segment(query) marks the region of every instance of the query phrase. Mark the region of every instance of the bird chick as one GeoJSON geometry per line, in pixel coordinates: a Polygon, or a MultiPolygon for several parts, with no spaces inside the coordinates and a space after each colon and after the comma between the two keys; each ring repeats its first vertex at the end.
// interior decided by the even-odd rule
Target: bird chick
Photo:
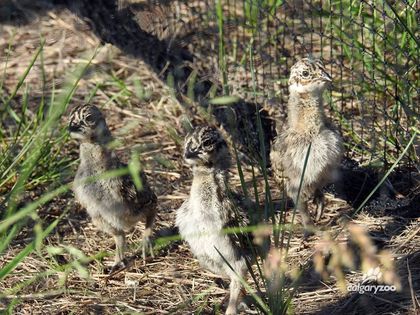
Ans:
{"type": "Polygon", "coordinates": [[[137,189],[129,175],[114,177],[105,177],[103,173],[126,167],[108,147],[112,137],[102,113],[97,107],[88,104],[75,107],[70,115],[69,124],[70,136],[80,141],[80,163],[74,181],[73,187],[77,201],[86,209],[96,227],[114,237],[116,245],[116,252],[114,265],[111,272],[124,267],[125,236],[126,232],[134,228],[137,222],[141,220],[145,222],[145,229],[142,244],[143,260],[147,249],[152,250],[150,239],[156,214],[157,198],[149,185],[145,174],[141,171],[140,176],[142,184],[141,189],[137,189]]]}
{"type": "Polygon", "coordinates": [[[246,273],[245,251],[233,235],[224,233],[223,229],[234,224],[234,212],[243,210],[233,199],[227,188],[228,170],[231,165],[231,157],[226,142],[218,131],[214,128],[208,126],[197,128],[185,138],[184,153],[185,161],[192,167],[193,179],[189,197],[177,211],[176,222],[181,235],[188,243],[194,256],[198,259],[201,265],[217,275],[230,277],[230,297],[226,314],[236,314],[239,295],[241,287],[240,278],[244,277],[246,273]]]}
{"type": "Polygon", "coordinates": [[[300,212],[305,231],[305,236],[309,235],[312,228],[313,222],[308,212],[308,201],[312,196],[316,205],[316,221],[320,219],[323,213],[324,205],[324,196],[321,190],[325,185],[337,179],[337,171],[343,152],[342,139],[327,121],[324,112],[322,94],[332,79],[325,69],[323,63],[319,60],[305,58],[292,65],[289,81],[288,124],[275,140],[270,156],[276,182],[283,183],[286,176],[286,194],[294,200],[296,209],[300,212]],[[309,155],[305,169],[305,160],[309,149],[309,155]],[[299,194],[299,187],[303,176],[301,189],[299,194]]]}

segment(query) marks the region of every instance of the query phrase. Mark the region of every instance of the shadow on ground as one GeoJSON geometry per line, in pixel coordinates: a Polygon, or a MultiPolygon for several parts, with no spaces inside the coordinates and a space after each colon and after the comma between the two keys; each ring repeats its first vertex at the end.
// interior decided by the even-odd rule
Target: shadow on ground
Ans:
{"type": "MultiPolygon", "coordinates": [[[[109,43],[117,47],[126,54],[144,61],[165,82],[172,82],[176,97],[184,105],[195,111],[195,104],[208,110],[208,99],[218,95],[223,95],[221,83],[217,77],[207,69],[202,71],[209,66],[200,64],[200,59],[187,46],[191,32],[178,37],[174,35],[167,40],[161,39],[163,34],[155,34],[143,30],[151,25],[142,25],[137,16],[147,17],[148,12],[153,4],[145,5],[135,4],[119,7],[122,1],[112,0],[44,0],[36,2],[26,1],[19,2],[8,0],[0,14],[0,24],[6,24],[18,26],[30,23],[40,15],[45,14],[52,10],[62,10],[67,9],[80,18],[103,43],[109,43]],[[193,90],[189,92],[193,75],[193,90]],[[141,16],[142,10],[146,10],[146,15],[141,16]]],[[[262,152],[256,115],[260,116],[262,128],[264,132],[263,141],[265,149],[265,157],[267,161],[271,143],[275,135],[274,125],[268,114],[260,104],[239,100],[215,111],[213,117],[232,137],[233,141],[238,143],[238,149],[244,153],[245,159],[254,163],[258,162],[263,156],[258,152],[262,152]],[[235,118],[234,125],[226,122],[235,118]]],[[[194,29],[194,33],[206,35],[209,30],[201,29],[194,29]]],[[[158,5],[163,6],[168,5],[169,1],[157,1],[158,5]]],[[[200,14],[208,14],[204,9],[200,14]]],[[[201,28],[208,28],[204,23],[201,28]]],[[[218,34],[215,29],[213,35],[218,34]]],[[[208,40],[207,37],[200,40],[208,40]]]]}

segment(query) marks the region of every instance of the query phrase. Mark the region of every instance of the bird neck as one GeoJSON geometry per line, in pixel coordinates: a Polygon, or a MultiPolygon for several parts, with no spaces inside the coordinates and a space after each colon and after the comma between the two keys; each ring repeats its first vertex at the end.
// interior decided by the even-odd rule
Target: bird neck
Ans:
{"type": "Polygon", "coordinates": [[[203,177],[214,176],[216,175],[220,177],[227,178],[228,174],[228,170],[215,167],[210,167],[199,165],[197,165],[192,168],[194,178],[195,177],[203,177]]]}
{"type": "Polygon", "coordinates": [[[105,145],[98,143],[88,142],[84,142],[80,144],[80,159],[82,164],[95,164],[108,163],[114,155],[112,151],[105,145]]]}
{"type": "Polygon", "coordinates": [[[220,188],[224,187],[228,179],[229,174],[227,169],[223,169],[211,167],[201,166],[193,166],[193,180],[192,187],[199,187],[205,185],[212,185],[216,186],[220,188]]]}
{"type": "Polygon", "coordinates": [[[325,122],[325,116],[323,108],[323,101],[322,94],[318,93],[307,93],[291,92],[289,97],[288,106],[288,124],[289,128],[299,131],[312,132],[320,129],[324,126],[325,122]]]}
{"type": "Polygon", "coordinates": [[[100,144],[98,145],[107,146],[111,141],[112,143],[113,139],[111,133],[108,128],[109,127],[104,127],[106,128],[101,129],[99,133],[94,135],[94,139],[91,141],[100,144]]]}

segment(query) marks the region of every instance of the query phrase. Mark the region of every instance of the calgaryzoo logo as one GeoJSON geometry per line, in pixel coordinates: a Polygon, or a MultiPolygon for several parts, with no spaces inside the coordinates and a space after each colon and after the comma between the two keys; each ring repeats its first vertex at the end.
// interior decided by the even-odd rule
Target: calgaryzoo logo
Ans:
{"type": "Polygon", "coordinates": [[[384,285],[376,284],[382,279],[382,274],[379,267],[369,269],[367,273],[363,275],[362,282],[355,284],[351,284],[346,287],[349,292],[358,292],[359,294],[370,293],[376,294],[378,292],[396,292],[396,285],[384,285]]]}

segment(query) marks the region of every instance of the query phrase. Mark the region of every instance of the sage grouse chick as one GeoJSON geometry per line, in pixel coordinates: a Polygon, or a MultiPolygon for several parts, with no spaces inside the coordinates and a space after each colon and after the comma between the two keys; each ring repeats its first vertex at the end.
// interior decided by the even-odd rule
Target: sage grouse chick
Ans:
{"type": "Polygon", "coordinates": [[[312,196],[316,205],[316,221],[321,218],[324,206],[324,196],[321,190],[325,185],[337,179],[337,170],[343,154],[342,141],[340,137],[327,122],[324,112],[322,94],[332,79],[325,69],[323,63],[319,60],[304,58],[292,66],[289,81],[288,119],[286,128],[279,135],[274,142],[270,155],[272,166],[276,180],[281,184],[286,176],[286,188],[288,196],[294,200],[296,209],[300,212],[305,231],[305,236],[309,235],[312,228],[313,222],[308,212],[307,203],[312,196]],[[298,193],[302,175],[304,174],[301,190],[298,199],[298,193]],[[304,169],[305,159],[310,148],[306,169],[304,169]]]}
{"type": "Polygon", "coordinates": [[[228,170],[231,164],[231,158],[226,142],[218,131],[214,128],[206,126],[196,129],[186,137],[184,147],[184,157],[186,162],[192,166],[193,180],[189,197],[177,211],[176,224],[182,237],[187,241],[194,255],[199,261],[201,265],[216,274],[230,277],[230,297],[226,314],[236,314],[238,299],[241,287],[241,283],[238,277],[244,278],[246,271],[245,253],[233,235],[229,235],[223,232],[224,228],[234,225],[234,211],[241,211],[230,195],[226,185],[228,178],[228,170]]]}
{"type": "Polygon", "coordinates": [[[150,239],[155,218],[157,200],[156,196],[150,187],[144,172],[140,173],[142,188],[137,189],[129,175],[117,177],[101,177],[105,172],[126,167],[108,147],[112,137],[105,120],[99,109],[92,105],[83,105],[75,108],[70,115],[69,128],[71,137],[80,140],[80,162],[74,182],[74,190],[77,201],[86,209],[95,225],[103,231],[113,235],[116,245],[115,263],[111,271],[124,267],[125,233],[133,228],[139,220],[145,221],[145,228],[142,246],[144,260],[146,249],[152,250],[150,239]]]}

